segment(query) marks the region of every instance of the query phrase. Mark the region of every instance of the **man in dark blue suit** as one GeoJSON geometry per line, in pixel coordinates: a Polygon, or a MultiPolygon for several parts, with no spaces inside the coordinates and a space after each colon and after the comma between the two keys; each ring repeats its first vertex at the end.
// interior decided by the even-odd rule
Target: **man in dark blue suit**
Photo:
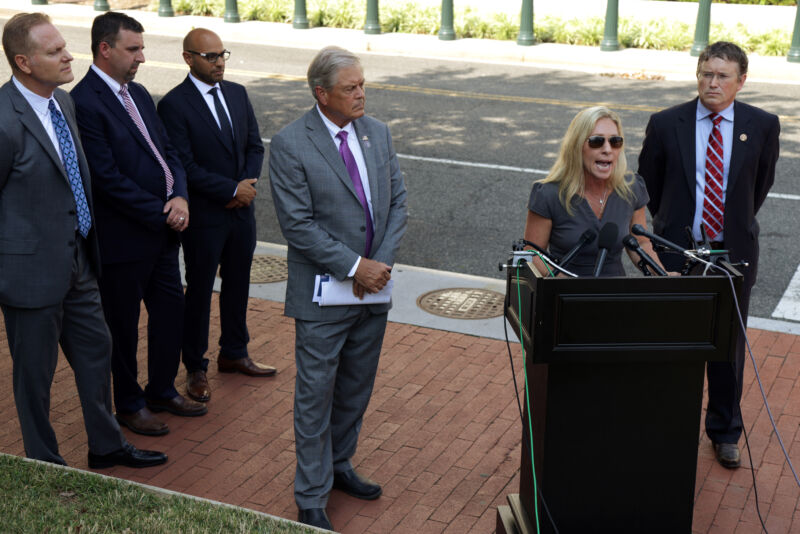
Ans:
{"type": "Polygon", "coordinates": [[[187,78],[160,101],[158,111],[186,170],[192,213],[192,226],[180,235],[183,246],[187,281],[183,344],[183,361],[187,371],[187,394],[195,400],[207,402],[211,394],[207,378],[208,359],[204,356],[208,348],[210,305],[216,271],[219,265],[222,282],[220,296],[220,319],[221,325],[220,350],[217,362],[219,372],[240,372],[250,376],[275,376],[275,368],[254,362],[248,355],[247,345],[249,338],[246,322],[250,269],[256,242],[254,208],[255,184],[262,170],[264,150],[254,112],[244,86],[223,80],[225,64],[230,52],[225,49],[219,36],[207,29],[195,28],[187,34],[183,43],[183,57],[191,70],[187,78]]]}
{"type": "Polygon", "coordinates": [[[183,416],[203,415],[207,408],[178,394],[174,386],[180,357],[184,302],[178,262],[179,233],[187,228],[189,217],[185,173],[158,117],[151,97],[144,87],[132,82],[140,64],[144,62],[142,27],[136,20],[121,13],[109,12],[95,18],[91,32],[93,65],[71,93],[76,104],[78,125],[84,145],[92,179],[103,274],[99,281],[104,312],[113,340],[112,363],[115,405],[119,422],[135,432],[147,435],[163,435],[170,429],[151,411],[166,411],[183,416]],[[148,311],[148,384],[143,391],[137,382],[137,355],[138,324],[142,299],[148,311]]]}
{"type": "MultiPolygon", "coordinates": [[[[748,262],[738,303],[746,325],[751,290],[756,281],[759,255],[759,225],[756,216],[774,182],[779,150],[780,123],[777,116],[736,99],[747,78],[748,59],[744,51],[733,43],[721,41],[710,45],[698,56],[697,71],[698,98],[651,115],[639,159],[638,172],[645,180],[650,198],[648,206],[652,214],[655,233],[687,248],[691,246],[685,229],[690,227],[694,239],[700,242],[702,224],[715,249],[728,249],[731,262],[748,262]]],[[[743,426],[740,408],[745,357],[745,338],[740,332],[730,362],[708,362],[708,402],[705,425],[719,463],[728,469],[740,466],[739,441],[743,426]]],[[[683,261],[682,256],[666,254],[658,254],[667,270],[679,270],[683,261]]]]}

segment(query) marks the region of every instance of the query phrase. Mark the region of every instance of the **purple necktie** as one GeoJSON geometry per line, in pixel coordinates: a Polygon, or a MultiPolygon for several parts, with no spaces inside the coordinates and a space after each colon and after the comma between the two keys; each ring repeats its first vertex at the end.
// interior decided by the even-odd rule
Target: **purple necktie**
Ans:
{"type": "Polygon", "coordinates": [[[364,257],[369,257],[373,238],[373,225],[365,193],[356,161],[347,143],[347,131],[342,130],[336,135],[340,139],[339,152],[345,164],[354,186],[356,193],[364,211],[366,220],[366,240],[364,257]]]}

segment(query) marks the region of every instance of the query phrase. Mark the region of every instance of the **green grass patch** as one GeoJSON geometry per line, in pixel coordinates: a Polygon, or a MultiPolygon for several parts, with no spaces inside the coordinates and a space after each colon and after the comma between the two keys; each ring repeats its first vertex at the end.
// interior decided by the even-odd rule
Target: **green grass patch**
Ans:
{"type": "Polygon", "coordinates": [[[178,532],[185,534],[236,533],[274,533],[301,534],[313,531],[291,523],[264,517],[249,511],[220,506],[186,497],[165,495],[122,480],[101,477],[90,473],[63,469],[7,455],[0,455],[0,515],[3,519],[0,531],[19,533],[81,533],[160,534],[178,532]]]}

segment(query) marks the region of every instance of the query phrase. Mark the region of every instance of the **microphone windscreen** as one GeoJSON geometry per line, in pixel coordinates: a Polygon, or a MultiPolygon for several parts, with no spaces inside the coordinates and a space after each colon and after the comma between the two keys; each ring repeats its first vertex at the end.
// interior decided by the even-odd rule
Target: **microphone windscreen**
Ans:
{"type": "Polygon", "coordinates": [[[631,229],[631,230],[633,234],[642,236],[646,236],[647,233],[645,228],[638,224],[634,224],[631,229]]]}
{"type": "Polygon", "coordinates": [[[618,237],[618,225],[612,222],[608,222],[601,228],[598,240],[598,249],[610,249],[616,244],[618,237]]]}
{"type": "Polygon", "coordinates": [[[597,236],[596,232],[590,229],[587,229],[581,236],[579,243],[580,242],[586,244],[588,244],[592,242],[597,236]]]}
{"type": "Polygon", "coordinates": [[[629,249],[634,251],[639,248],[639,244],[637,239],[629,234],[624,237],[622,241],[624,246],[629,249]]]}

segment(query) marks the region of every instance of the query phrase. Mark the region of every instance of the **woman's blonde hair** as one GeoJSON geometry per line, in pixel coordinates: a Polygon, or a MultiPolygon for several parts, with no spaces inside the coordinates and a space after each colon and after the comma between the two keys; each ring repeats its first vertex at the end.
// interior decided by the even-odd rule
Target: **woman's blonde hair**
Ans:
{"type": "MultiPolygon", "coordinates": [[[[583,196],[584,188],[583,144],[590,135],[599,119],[608,118],[616,124],[620,136],[624,136],[620,118],[615,112],[603,106],[595,106],[580,111],[572,120],[563,138],[557,159],[546,178],[540,181],[544,183],[551,182],[558,184],[560,201],[570,215],[573,215],[572,202],[575,197],[583,196]]],[[[610,179],[613,190],[622,198],[629,202],[634,198],[631,186],[633,179],[632,174],[628,176],[624,146],[620,149],[618,159],[610,179]]]]}

